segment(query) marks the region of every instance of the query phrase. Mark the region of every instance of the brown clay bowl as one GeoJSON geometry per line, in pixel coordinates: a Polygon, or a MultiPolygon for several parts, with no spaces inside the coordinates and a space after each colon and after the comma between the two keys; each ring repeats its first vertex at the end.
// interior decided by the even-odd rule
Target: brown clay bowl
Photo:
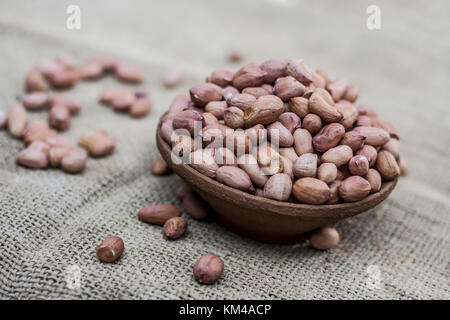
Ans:
{"type": "Polygon", "coordinates": [[[241,235],[255,240],[272,243],[292,243],[299,240],[302,234],[322,226],[335,223],[340,220],[357,215],[377,205],[387,198],[396,185],[397,179],[383,184],[381,190],[357,202],[332,205],[313,205],[282,202],[253,195],[227,186],[200,173],[186,164],[175,165],[171,160],[171,148],[163,139],[160,133],[160,123],[157,130],[156,139],[158,148],[162,156],[173,171],[192,187],[215,211],[217,222],[227,228],[241,235]]]}

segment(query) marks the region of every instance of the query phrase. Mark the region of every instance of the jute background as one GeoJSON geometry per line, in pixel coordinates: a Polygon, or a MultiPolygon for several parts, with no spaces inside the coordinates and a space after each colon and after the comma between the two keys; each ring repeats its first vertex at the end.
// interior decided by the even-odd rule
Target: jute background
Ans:
{"type": "MultiPolygon", "coordinates": [[[[450,155],[449,140],[450,119],[449,98],[450,43],[447,38],[449,1],[313,1],[285,0],[235,1],[24,1],[2,0],[0,6],[0,108],[6,110],[21,93],[25,74],[39,58],[66,54],[78,61],[99,53],[110,53],[142,68],[146,76],[145,84],[157,104],[151,116],[141,120],[114,113],[96,102],[101,89],[117,85],[111,77],[95,83],[82,83],[66,94],[77,98],[84,106],[64,136],[74,142],[81,133],[91,128],[103,128],[119,139],[117,149],[112,156],[99,160],[90,159],[83,175],[69,175],[57,170],[29,170],[15,165],[15,157],[24,144],[0,130],[0,297],[7,299],[51,298],[130,299],[234,299],[259,298],[394,299],[449,298],[450,155]],[[397,124],[401,132],[402,154],[409,160],[410,172],[386,201],[371,211],[338,224],[342,240],[337,249],[321,252],[300,246],[268,245],[239,237],[215,224],[189,220],[189,232],[179,241],[165,241],[159,227],[139,222],[135,213],[144,205],[168,202],[181,206],[173,196],[181,181],[175,176],[153,177],[149,169],[149,160],[157,154],[154,136],[157,121],[174,95],[201,81],[217,66],[239,68],[226,62],[226,51],[232,47],[241,47],[247,52],[247,61],[261,62],[271,57],[291,58],[302,57],[313,67],[324,67],[333,75],[347,78],[361,87],[361,100],[397,124]],[[214,286],[200,286],[193,280],[192,267],[197,257],[209,252],[222,256],[226,265],[224,275],[214,286]],[[96,260],[94,248],[106,235],[121,235],[127,247],[122,257],[116,264],[102,264],[96,260]],[[183,86],[173,90],[163,89],[160,81],[165,69],[175,62],[187,71],[183,86]],[[382,30],[370,31],[366,28],[366,7],[375,3],[381,7],[382,30]],[[67,30],[66,9],[69,4],[79,4],[82,15],[81,30],[67,30]],[[70,277],[79,270],[80,286],[70,277]]],[[[31,113],[30,118],[45,118],[45,112],[31,113]]]]}

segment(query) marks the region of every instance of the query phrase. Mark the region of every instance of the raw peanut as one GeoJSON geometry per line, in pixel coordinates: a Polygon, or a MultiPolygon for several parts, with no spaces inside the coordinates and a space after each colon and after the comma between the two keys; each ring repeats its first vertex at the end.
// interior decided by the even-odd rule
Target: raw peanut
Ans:
{"type": "Polygon", "coordinates": [[[229,149],[228,148],[220,147],[215,150],[214,158],[216,163],[220,166],[224,165],[231,166],[237,166],[237,159],[233,152],[229,149]]]}
{"type": "Polygon", "coordinates": [[[59,136],[55,136],[53,137],[48,137],[45,141],[47,145],[51,148],[60,147],[68,147],[72,148],[73,147],[72,143],[71,143],[65,139],[59,136]]]}
{"type": "Polygon", "coordinates": [[[60,167],[62,158],[73,148],[71,147],[52,147],[49,152],[49,159],[50,165],[54,168],[60,167]]]}
{"type": "Polygon", "coordinates": [[[298,179],[294,184],[293,189],[293,194],[296,199],[304,203],[311,204],[322,204],[326,202],[330,199],[330,190],[326,183],[320,180],[314,178],[307,177],[298,179]]]}
{"type": "Polygon", "coordinates": [[[187,183],[183,183],[181,187],[178,189],[176,194],[177,198],[181,200],[189,193],[193,192],[191,188],[187,183]]]}
{"type": "Polygon", "coordinates": [[[303,95],[301,96],[307,99],[311,99],[310,98],[316,88],[313,84],[312,82],[311,84],[310,84],[304,88],[306,88],[306,89],[303,95]]]}
{"type": "Polygon", "coordinates": [[[343,118],[338,122],[343,125],[345,129],[347,129],[351,128],[357,119],[358,115],[358,112],[355,106],[351,103],[345,100],[341,100],[335,104],[336,109],[343,115],[343,118]]]}
{"type": "Polygon", "coordinates": [[[371,119],[372,121],[372,126],[383,129],[388,132],[391,137],[397,139],[398,141],[399,137],[399,132],[396,126],[394,125],[390,122],[386,120],[376,117],[371,119]]]}
{"type": "Polygon", "coordinates": [[[151,99],[147,98],[142,98],[137,100],[131,105],[130,110],[130,114],[134,117],[142,117],[146,115],[150,112],[153,102],[151,99]]]}
{"type": "Polygon", "coordinates": [[[286,174],[292,179],[290,180],[294,180],[293,167],[293,162],[287,158],[280,155],[280,159],[283,168],[282,173],[286,174]]]}
{"type": "Polygon", "coordinates": [[[281,201],[287,201],[291,195],[292,185],[292,181],[290,176],[281,172],[270,177],[264,187],[264,197],[267,198],[276,200],[281,201]]]}
{"type": "Polygon", "coordinates": [[[320,152],[325,152],[330,149],[336,146],[345,134],[345,129],[341,124],[335,123],[331,123],[322,128],[320,132],[313,138],[313,144],[315,149],[320,152]]]}
{"type": "Polygon", "coordinates": [[[249,108],[255,103],[257,99],[253,95],[245,93],[241,93],[243,94],[236,94],[227,99],[227,103],[229,107],[235,107],[239,108],[244,111],[249,108]]]}
{"type": "Polygon", "coordinates": [[[318,171],[318,178],[328,184],[329,184],[336,180],[337,174],[337,166],[332,163],[323,163],[319,166],[318,171]]]}
{"type": "Polygon", "coordinates": [[[208,112],[210,112],[212,114],[218,119],[220,120],[223,119],[224,112],[227,108],[228,106],[226,101],[211,101],[213,102],[209,102],[205,107],[205,111],[208,112]]]}
{"type": "Polygon", "coordinates": [[[142,82],[144,77],[142,73],[142,72],[135,68],[134,67],[123,64],[118,64],[120,65],[117,65],[114,71],[115,75],[119,81],[131,83],[138,83],[142,82]]]}
{"type": "Polygon", "coordinates": [[[380,174],[377,170],[373,169],[369,169],[367,173],[364,177],[369,183],[371,187],[370,193],[374,193],[379,191],[381,189],[382,183],[382,179],[380,174]]]}
{"type": "Polygon", "coordinates": [[[229,99],[232,96],[236,94],[240,94],[239,90],[238,90],[232,86],[228,86],[222,89],[222,95],[225,100],[229,99]]]}
{"type": "Polygon", "coordinates": [[[42,74],[38,69],[34,69],[30,71],[30,72],[27,76],[25,82],[26,91],[31,92],[47,91],[48,87],[47,83],[44,76],[42,74]]]}
{"type": "Polygon", "coordinates": [[[36,141],[32,143],[27,147],[27,149],[31,149],[41,151],[48,155],[50,149],[49,145],[45,142],[41,141],[36,141]]]}
{"type": "Polygon", "coordinates": [[[298,158],[293,165],[293,172],[296,177],[314,177],[316,176],[317,168],[317,155],[312,153],[305,153],[298,157],[298,158]]]}
{"type": "Polygon", "coordinates": [[[352,103],[354,103],[357,99],[359,95],[359,87],[354,85],[349,85],[343,97],[343,99],[344,99],[352,103]]]}
{"type": "Polygon", "coordinates": [[[286,128],[292,133],[298,128],[301,127],[301,119],[295,113],[291,112],[286,112],[282,114],[281,114],[278,120],[280,121],[282,125],[286,128]]]}
{"type": "Polygon", "coordinates": [[[408,165],[405,159],[403,157],[399,159],[400,175],[402,175],[402,176],[407,174],[408,172],[408,165]]]}
{"type": "Polygon", "coordinates": [[[369,194],[371,190],[371,186],[369,182],[363,178],[359,176],[351,176],[342,181],[339,190],[340,197],[347,202],[353,202],[361,200],[369,194]]]}
{"type": "Polygon", "coordinates": [[[297,154],[300,155],[307,153],[313,153],[314,149],[313,151],[312,137],[309,131],[300,128],[295,130],[293,137],[294,137],[294,148],[297,154]]]}
{"type": "Polygon", "coordinates": [[[327,85],[327,90],[328,90],[335,101],[338,101],[342,99],[347,89],[349,84],[347,80],[343,79],[336,79],[327,85]]]}
{"type": "Polygon", "coordinates": [[[292,147],[290,148],[280,148],[279,151],[280,155],[288,159],[293,163],[297,160],[298,156],[294,148],[292,147]]]}
{"type": "Polygon", "coordinates": [[[43,59],[38,62],[35,68],[44,75],[49,77],[52,73],[56,73],[62,70],[69,69],[70,67],[64,62],[57,58],[55,59],[51,59],[45,58],[47,59],[43,59]]]}
{"type": "Polygon", "coordinates": [[[26,120],[27,116],[25,108],[21,105],[15,105],[9,110],[8,115],[8,128],[11,135],[17,138],[21,138],[24,134],[26,126],[26,120]]]}
{"type": "Polygon", "coordinates": [[[190,94],[192,102],[196,105],[201,106],[206,106],[209,102],[214,101],[220,101],[222,98],[222,91],[220,87],[214,84],[210,83],[204,83],[190,89],[190,94]]]}
{"type": "Polygon", "coordinates": [[[110,236],[104,240],[97,246],[96,251],[97,256],[100,261],[109,263],[114,262],[120,257],[124,250],[124,244],[123,240],[119,237],[115,236],[110,236]]]}
{"type": "Polygon", "coordinates": [[[49,103],[51,108],[52,107],[57,105],[62,106],[64,106],[69,109],[69,110],[72,115],[76,114],[80,111],[81,107],[80,103],[77,102],[69,98],[68,98],[61,96],[54,96],[49,98],[49,103]]]}
{"type": "Polygon", "coordinates": [[[228,56],[229,60],[233,62],[238,62],[244,59],[245,58],[245,54],[242,49],[236,48],[234,48],[229,51],[228,56]]]}
{"type": "Polygon", "coordinates": [[[244,118],[245,124],[247,128],[257,124],[267,125],[277,120],[284,110],[284,105],[281,99],[276,96],[272,95],[267,95],[259,98],[253,104],[253,105],[245,110],[244,118]]]}
{"type": "Polygon", "coordinates": [[[218,119],[212,113],[208,112],[205,112],[202,114],[203,118],[202,123],[204,128],[205,127],[211,125],[215,125],[219,123],[218,119]]]}
{"type": "Polygon", "coordinates": [[[215,178],[217,169],[220,167],[215,163],[214,158],[206,149],[200,149],[195,151],[190,154],[190,166],[206,176],[211,178],[215,178]]]}
{"type": "Polygon", "coordinates": [[[377,151],[373,146],[369,145],[365,145],[355,153],[358,155],[362,155],[366,157],[369,162],[369,166],[371,167],[374,166],[377,158],[377,151]]]}
{"type": "Polygon", "coordinates": [[[180,66],[174,65],[169,68],[166,72],[163,79],[163,83],[167,88],[171,88],[176,86],[177,85],[182,81],[183,77],[183,71],[180,66]]]}
{"type": "Polygon", "coordinates": [[[139,219],[142,221],[153,224],[164,225],[165,222],[171,218],[181,216],[181,213],[178,208],[171,204],[161,204],[155,205],[147,206],[139,210],[138,215],[139,219]]]}
{"type": "Polygon", "coordinates": [[[186,194],[183,199],[183,207],[186,212],[193,218],[198,220],[202,220],[206,218],[208,214],[207,209],[205,205],[201,199],[195,193],[191,192],[186,194]]]}
{"type": "Polygon", "coordinates": [[[114,58],[110,56],[104,55],[105,56],[100,56],[93,59],[90,61],[93,61],[101,65],[104,73],[105,72],[114,71],[117,67],[119,65],[118,61],[114,58]]]}
{"type": "Polygon", "coordinates": [[[261,87],[248,87],[242,90],[243,95],[244,94],[249,94],[255,97],[256,98],[258,98],[265,95],[271,94],[263,88],[261,87]]]}
{"type": "Polygon", "coordinates": [[[64,171],[72,173],[78,173],[82,171],[85,167],[86,162],[87,158],[87,153],[84,149],[80,148],[72,148],[62,157],[61,162],[61,166],[64,171]]]}
{"type": "Polygon", "coordinates": [[[6,126],[4,125],[6,125],[8,121],[8,117],[6,113],[4,111],[0,110],[0,129],[4,127],[6,126]]]}
{"type": "Polygon", "coordinates": [[[104,69],[102,64],[97,61],[93,60],[92,60],[85,62],[78,70],[78,74],[80,78],[80,79],[87,80],[94,80],[99,78],[103,75],[104,69]]]}
{"type": "Polygon", "coordinates": [[[189,94],[178,94],[174,99],[170,105],[168,111],[169,114],[175,114],[175,115],[187,109],[193,105],[189,94]]]}
{"type": "Polygon", "coordinates": [[[317,88],[325,88],[327,83],[326,82],[324,78],[319,73],[315,72],[313,72],[312,75],[312,84],[317,88]]]}
{"type": "Polygon", "coordinates": [[[48,106],[48,102],[49,102],[47,93],[43,92],[33,92],[24,96],[23,100],[22,102],[25,108],[33,110],[41,109],[48,106]]]}
{"type": "Polygon", "coordinates": [[[175,117],[173,121],[173,125],[174,129],[185,129],[192,135],[194,135],[196,124],[200,129],[202,128],[202,124],[203,116],[198,112],[194,110],[184,110],[186,111],[179,112],[175,117]]]}
{"type": "Polygon", "coordinates": [[[270,84],[264,83],[266,84],[261,85],[261,88],[265,89],[268,93],[269,94],[273,94],[273,86],[270,84]]]}
{"type": "Polygon", "coordinates": [[[286,74],[293,77],[299,81],[305,86],[309,85],[312,81],[312,76],[313,72],[305,63],[303,59],[297,59],[293,60],[290,60],[287,65],[286,68],[286,74]]]}
{"type": "Polygon", "coordinates": [[[289,105],[290,111],[294,113],[300,117],[302,120],[309,112],[309,100],[303,97],[294,97],[289,101],[289,105]]]}
{"type": "Polygon", "coordinates": [[[284,101],[288,101],[290,99],[294,97],[302,96],[306,89],[302,83],[298,81],[292,76],[285,77],[279,78],[275,81],[274,90],[274,94],[284,101]]]}
{"type": "Polygon", "coordinates": [[[105,156],[113,152],[115,148],[116,140],[108,136],[106,132],[102,130],[97,130],[86,133],[82,135],[79,141],[79,145],[83,147],[87,148],[89,155],[95,157],[100,157],[105,156]]]}
{"type": "Polygon", "coordinates": [[[338,146],[330,149],[323,154],[321,158],[321,161],[327,163],[333,163],[338,167],[339,167],[345,164],[352,158],[353,154],[353,152],[351,148],[345,145],[340,145],[338,146]]]}
{"type": "Polygon", "coordinates": [[[357,156],[352,157],[349,162],[348,164],[348,168],[351,174],[357,176],[365,176],[369,169],[369,162],[365,156],[359,155],[355,155],[357,156]]]}
{"type": "Polygon", "coordinates": [[[215,282],[221,275],[224,268],[224,264],[222,260],[217,256],[211,254],[207,254],[198,259],[196,263],[193,270],[194,276],[197,282],[201,284],[211,284],[215,282]]]}
{"type": "Polygon", "coordinates": [[[153,174],[156,175],[165,175],[171,172],[171,170],[167,163],[166,162],[162,157],[163,156],[159,155],[151,161],[151,169],[153,174]]]}
{"type": "Polygon", "coordinates": [[[181,237],[185,232],[187,228],[187,222],[184,218],[180,217],[173,217],[166,221],[163,227],[163,232],[165,236],[171,239],[177,239],[181,237]]]}
{"type": "Polygon", "coordinates": [[[263,70],[255,63],[251,63],[241,68],[234,74],[232,82],[234,87],[236,87],[239,91],[247,87],[255,87],[260,86],[264,83],[265,77],[267,73],[263,70]]]}
{"type": "Polygon", "coordinates": [[[356,126],[361,126],[370,127],[372,126],[372,122],[370,117],[363,115],[359,115],[357,119],[356,126]]]}
{"type": "Polygon", "coordinates": [[[399,146],[399,142],[397,139],[391,138],[388,142],[383,145],[381,149],[387,151],[389,151],[395,158],[397,161],[400,157],[399,146]]]}
{"type": "Polygon", "coordinates": [[[342,171],[338,169],[337,172],[336,180],[341,181],[345,179],[346,177],[343,172],[344,171],[342,171]]]}
{"type": "Polygon", "coordinates": [[[137,101],[137,99],[134,93],[130,90],[126,90],[115,96],[111,102],[112,107],[117,111],[128,111],[133,104],[137,101]]]}
{"type": "Polygon", "coordinates": [[[371,145],[375,147],[381,146],[388,142],[390,137],[388,132],[383,129],[374,127],[365,127],[361,126],[353,129],[355,131],[365,137],[365,144],[371,145]]]}
{"type": "Polygon", "coordinates": [[[281,122],[277,121],[270,124],[267,128],[267,130],[268,136],[273,143],[273,139],[277,139],[278,137],[278,145],[281,147],[290,147],[293,145],[294,141],[293,135],[291,133],[281,122]]]}
{"type": "Polygon", "coordinates": [[[375,110],[365,105],[358,105],[356,106],[359,115],[363,115],[367,116],[371,118],[377,118],[378,116],[377,112],[373,111],[375,110]]]}
{"type": "Polygon", "coordinates": [[[64,106],[59,105],[55,105],[50,109],[48,119],[50,126],[59,130],[63,130],[67,129],[70,125],[70,113],[68,108],[64,106]]]}
{"type": "Polygon", "coordinates": [[[210,76],[206,79],[207,81],[215,84],[223,88],[224,88],[231,85],[234,73],[231,71],[227,69],[221,68],[214,70],[210,76]]]}
{"type": "Polygon", "coordinates": [[[233,166],[223,166],[218,168],[216,172],[216,177],[218,181],[224,184],[233,188],[248,192],[254,191],[254,189],[250,178],[245,171],[237,167],[233,166]]]}
{"type": "Polygon", "coordinates": [[[365,139],[364,136],[363,136],[358,133],[354,131],[350,131],[346,132],[340,143],[342,145],[346,145],[350,147],[353,151],[355,151],[363,147],[365,139]]]}
{"type": "Polygon", "coordinates": [[[330,192],[330,200],[327,201],[326,204],[338,204],[340,201],[339,192],[339,188],[341,184],[341,181],[337,180],[336,180],[329,184],[330,192]]]}
{"type": "Polygon", "coordinates": [[[32,143],[27,148],[20,152],[16,159],[17,163],[29,168],[46,168],[48,165],[48,155],[46,151],[42,149],[43,148],[39,145],[43,142],[38,141],[32,143]]]}
{"type": "Polygon", "coordinates": [[[309,113],[304,117],[302,127],[307,130],[312,134],[317,132],[321,130],[322,126],[322,122],[320,117],[318,115],[311,113],[309,113]]]}
{"type": "Polygon", "coordinates": [[[66,69],[62,69],[64,70],[59,70],[58,72],[52,73],[48,76],[48,79],[52,87],[55,88],[61,89],[70,88],[74,86],[78,80],[78,76],[76,72],[72,70],[66,69]]]}
{"type": "Polygon", "coordinates": [[[255,194],[253,195],[260,197],[264,197],[264,190],[262,189],[257,188],[255,191],[255,194]]]}
{"type": "Polygon", "coordinates": [[[380,151],[378,154],[376,164],[377,168],[383,179],[388,180],[393,180],[399,176],[400,174],[400,169],[394,156],[388,151],[380,151]]]}
{"type": "Polygon", "coordinates": [[[163,138],[166,142],[170,144],[171,142],[172,133],[174,132],[173,124],[173,120],[165,119],[161,121],[161,133],[163,138]]]}
{"type": "Polygon", "coordinates": [[[29,124],[25,130],[23,137],[26,144],[27,143],[28,144],[35,141],[45,141],[49,138],[56,137],[58,133],[54,130],[49,128],[47,123],[41,120],[35,120],[29,124]]]}
{"type": "Polygon", "coordinates": [[[239,167],[245,171],[248,175],[253,183],[257,186],[261,188],[263,188],[269,177],[265,175],[264,174],[261,170],[258,164],[257,160],[253,155],[249,154],[244,154],[238,159],[238,163],[239,167]]]}
{"type": "Polygon", "coordinates": [[[244,111],[236,107],[230,107],[224,110],[223,119],[225,123],[225,124],[231,128],[235,129],[239,128],[243,128],[244,124],[244,111]]]}
{"type": "Polygon", "coordinates": [[[285,76],[286,72],[286,68],[288,61],[286,60],[275,59],[271,59],[266,61],[260,65],[261,69],[266,72],[265,78],[265,82],[270,84],[274,83],[276,79],[285,76]]]}
{"type": "Polygon", "coordinates": [[[310,113],[314,113],[321,117],[323,121],[330,123],[339,121],[342,119],[342,115],[336,108],[332,102],[332,99],[326,90],[320,88],[316,88],[312,94],[309,100],[308,108],[310,113]]]}
{"type": "Polygon", "coordinates": [[[328,73],[328,72],[322,69],[317,69],[316,72],[319,75],[325,80],[325,82],[327,85],[332,82],[332,78],[331,77],[328,73]]]}
{"type": "Polygon", "coordinates": [[[340,240],[339,234],[336,229],[329,227],[322,227],[317,230],[310,235],[309,240],[310,245],[314,248],[320,250],[327,250],[333,248],[337,246],[340,240]]]}

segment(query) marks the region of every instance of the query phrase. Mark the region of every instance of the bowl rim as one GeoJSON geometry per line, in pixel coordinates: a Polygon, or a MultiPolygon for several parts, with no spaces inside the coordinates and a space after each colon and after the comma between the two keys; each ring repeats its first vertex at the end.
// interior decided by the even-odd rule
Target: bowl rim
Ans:
{"type": "Polygon", "coordinates": [[[198,183],[196,187],[207,184],[211,185],[211,191],[218,191],[219,188],[228,192],[217,192],[215,196],[226,201],[231,201],[238,205],[249,208],[255,206],[255,200],[264,205],[265,209],[277,214],[292,216],[307,217],[320,219],[325,218],[342,218],[354,215],[358,213],[369,209],[375,206],[387,198],[397,184],[398,178],[394,180],[382,183],[381,189],[377,192],[372,194],[359,201],[347,203],[333,204],[323,204],[319,205],[285,202],[257,196],[228,186],[204,175],[185,163],[179,164],[173,164],[170,155],[172,150],[169,145],[162,137],[160,131],[161,129],[162,117],[157,126],[156,135],[157,145],[163,157],[172,169],[178,174],[178,171],[185,171],[187,175],[193,176],[198,183]]]}

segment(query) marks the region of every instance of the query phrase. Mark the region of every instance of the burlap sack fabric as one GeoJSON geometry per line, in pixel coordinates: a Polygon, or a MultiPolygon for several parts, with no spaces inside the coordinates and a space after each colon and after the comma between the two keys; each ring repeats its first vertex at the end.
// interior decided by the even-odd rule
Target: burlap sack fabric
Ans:
{"type": "MultiPolygon", "coordinates": [[[[90,159],[83,175],[70,175],[57,170],[30,170],[15,165],[15,158],[24,144],[0,130],[0,297],[6,299],[71,299],[214,299],[317,299],[382,299],[449,298],[449,265],[450,157],[448,133],[450,128],[449,93],[449,44],[443,37],[444,30],[448,30],[449,1],[378,1],[382,15],[382,30],[370,31],[365,27],[367,2],[329,1],[305,2],[299,1],[179,1],[126,2],[78,1],[82,11],[82,30],[68,30],[65,24],[67,3],[46,1],[32,2],[2,1],[0,5],[0,108],[6,110],[22,92],[24,75],[38,58],[67,54],[79,61],[94,54],[108,52],[143,69],[147,79],[145,83],[156,103],[152,115],[142,120],[134,120],[97,104],[100,89],[117,85],[111,77],[96,83],[82,83],[66,94],[78,99],[83,105],[82,114],[73,118],[71,129],[63,135],[73,142],[87,129],[104,128],[119,140],[113,156],[98,160],[90,159]],[[402,153],[410,163],[410,174],[400,182],[389,198],[377,208],[337,225],[342,238],[338,247],[325,253],[300,246],[282,246],[259,243],[237,236],[214,223],[194,221],[188,217],[189,227],[185,238],[175,241],[164,240],[160,227],[145,224],[137,220],[137,210],[145,205],[169,202],[181,207],[174,195],[181,181],[175,176],[153,177],[149,169],[150,159],[157,154],[154,135],[158,119],[174,95],[203,80],[213,68],[221,66],[236,67],[225,62],[226,50],[232,46],[244,48],[250,60],[261,62],[270,57],[303,57],[313,67],[322,67],[361,86],[361,101],[370,105],[397,124],[401,132],[402,153]],[[225,273],[214,286],[200,286],[193,280],[192,271],[195,260],[204,253],[215,253],[225,260],[225,273]],[[100,264],[95,255],[95,246],[107,235],[120,235],[127,249],[116,264],[100,264]],[[165,68],[176,61],[186,69],[186,80],[179,89],[167,91],[159,83],[165,68]]],[[[45,112],[32,113],[29,118],[46,118],[45,112]]]]}

